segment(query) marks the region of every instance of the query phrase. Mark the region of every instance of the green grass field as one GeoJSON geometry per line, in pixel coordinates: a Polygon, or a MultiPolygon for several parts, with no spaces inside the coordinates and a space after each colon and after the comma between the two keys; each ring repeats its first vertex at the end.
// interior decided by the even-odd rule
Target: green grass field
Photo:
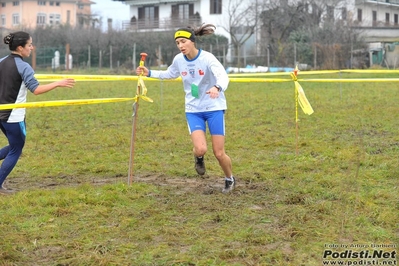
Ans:
{"type": "MultiPolygon", "coordinates": [[[[399,249],[399,166],[399,82],[320,83],[300,82],[315,112],[308,117],[299,109],[298,133],[296,129],[294,86],[292,82],[276,83],[231,83],[227,92],[228,108],[226,115],[226,151],[232,159],[234,172],[238,183],[235,191],[228,195],[222,195],[223,177],[209,143],[206,158],[207,176],[198,177],[193,167],[192,148],[185,120],[182,84],[175,81],[146,81],[149,96],[155,103],[140,101],[135,144],[133,185],[127,185],[132,125],[132,102],[27,109],[27,141],[22,157],[8,179],[7,185],[20,191],[12,196],[0,195],[0,265],[272,265],[331,265],[324,263],[334,261],[331,256],[322,260],[326,251],[341,252],[383,251],[391,255],[378,259],[379,265],[397,265],[396,253],[399,249]]],[[[29,95],[29,101],[124,97],[134,97],[136,81],[81,81],[72,89],[59,89],[40,96],[29,95]]],[[[332,74],[328,78],[370,77],[370,74],[332,74]]],[[[358,266],[360,258],[340,259],[358,266]]],[[[366,258],[363,263],[371,263],[375,258],[366,258]]],[[[0,144],[5,145],[7,140],[2,136],[0,144]]]]}

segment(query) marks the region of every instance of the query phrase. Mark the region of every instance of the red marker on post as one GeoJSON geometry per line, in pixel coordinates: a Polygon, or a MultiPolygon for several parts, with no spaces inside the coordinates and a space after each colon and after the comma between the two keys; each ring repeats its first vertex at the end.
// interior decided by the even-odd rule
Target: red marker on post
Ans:
{"type": "Polygon", "coordinates": [[[298,66],[297,64],[294,70],[294,75],[297,76],[299,71],[298,66]]]}

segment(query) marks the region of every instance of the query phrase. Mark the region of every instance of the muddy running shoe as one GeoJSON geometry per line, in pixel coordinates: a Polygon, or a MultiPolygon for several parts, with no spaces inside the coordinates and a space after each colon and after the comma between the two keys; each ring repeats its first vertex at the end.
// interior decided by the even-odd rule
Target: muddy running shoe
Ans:
{"type": "Polygon", "coordinates": [[[198,157],[194,156],[195,158],[195,169],[199,175],[204,175],[206,171],[205,166],[204,160],[204,156],[198,157]]]}
{"type": "Polygon", "coordinates": [[[235,187],[235,178],[233,177],[229,178],[225,178],[225,186],[223,190],[221,191],[224,193],[228,193],[234,189],[235,187]]]}
{"type": "Polygon", "coordinates": [[[6,188],[2,186],[0,188],[0,194],[11,194],[15,193],[15,191],[11,189],[6,188]]]}

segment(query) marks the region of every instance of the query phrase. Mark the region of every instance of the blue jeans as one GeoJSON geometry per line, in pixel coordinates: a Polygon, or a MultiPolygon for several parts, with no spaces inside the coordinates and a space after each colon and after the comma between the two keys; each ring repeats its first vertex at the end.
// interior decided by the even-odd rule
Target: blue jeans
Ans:
{"type": "Polygon", "coordinates": [[[25,143],[26,135],[26,131],[25,122],[9,123],[1,121],[0,124],[0,128],[3,133],[7,137],[9,145],[6,146],[0,149],[0,160],[4,160],[3,161],[0,167],[0,187],[2,186],[5,180],[15,166],[21,155],[25,143]]]}

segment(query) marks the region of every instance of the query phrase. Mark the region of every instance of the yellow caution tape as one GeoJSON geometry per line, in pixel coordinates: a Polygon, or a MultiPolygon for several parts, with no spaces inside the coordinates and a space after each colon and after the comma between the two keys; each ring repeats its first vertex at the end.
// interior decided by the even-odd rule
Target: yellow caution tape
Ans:
{"type": "MultiPolygon", "coordinates": [[[[149,102],[153,102],[152,99],[146,96],[147,90],[143,80],[159,80],[157,79],[140,76],[120,75],[80,75],[58,74],[36,74],[35,77],[41,82],[50,82],[65,78],[72,78],[78,81],[119,81],[123,80],[132,81],[138,81],[137,93],[135,97],[131,98],[113,98],[93,99],[71,100],[51,101],[9,104],[0,105],[0,110],[19,108],[31,108],[72,105],[93,104],[100,103],[117,102],[134,100],[136,102],[140,99],[149,102]]],[[[314,111],[306,97],[303,89],[298,81],[305,82],[398,82],[399,78],[345,78],[347,79],[339,78],[334,79],[330,78],[300,79],[294,73],[282,72],[276,72],[272,73],[247,73],[229,74],[230,82],[239,82],[244,83],[255,82],[259,83],[270,82],[287,82],[294,81],[296,90],[298,94],[298,101],[305,114],[312,114],[314,111]],[[283,75],[290,75],[292,78],[252,78],[255,76],[274,76],[283,75]],[[248,76],[248,79],[242,77],[248,76]]],[[[301,75],[325,74],[340,73],[399,73],[399,70],[370,70],[349,69],[345,70],[333,70],[311,71],[301,71],[301,75]]],[[[178,78],[165,81],[174,81],[181,80],[181,77],[178,78]]]]}
{"type": "MultiPolygon", "coordinates": [[[[229,77],[251,76],[280,76],[289,75],[293,72],[264,72],[260,73],[242,73],[228,74],[229,77]]],[[[301,71],[301,75],[305,75],[324,74],[330,74],[339,73],[342,71],[338,70],[319,70],[317,71],[301,71]]]]}
{"type": "Polygon", "coordinates": [[[152,99],[144,95],[137,95],[132,99],[136,102],[140,99],[141,99],[145,101],[150,102],[152,103],[153,101],[152,99]]]}
{"type": "MultiPolygon", "coordinates": [[[[345,79],[339,78],[334,79],[334,78],[326,78],[304,79],[300,79],[295,76],[296,77],[296,81],[301,82],[340,82],[344,83],[345,82],[349,83],[358,82],[398,82],[399,78],[349,78],[345,79]]],[[[248,83],[250,82],[263,83],[270,82],[268,83],[279,82],[289,82],[295,80],[292,76],[291,79],[285,79],[277,78],[273,79],[269,78],[230,78],[230,82],[237,82],[248,83]]]]}
{"type": "Polygon", "coordinates": [[[268,78],[229,78],[230,82],[244,82],[242,83],[256,82],[260,83],[265,82],[288,82],[293,80],[291,79],[284,79],[276,78],[272,79],[268,78]]]}
{"type": "Polygon", "coordinates": [[[127,80],[131,80],[135,81],[139,78],[136,76],[122,75],[82,75],[52,74],[35,74],[35,76],[38,80],[43,81],[43,80],[52,81],[61,79],[70,78],[74,79],[78,81],[96,81],[96,80],[100,81],[127,80]]]}
{"type": "Polygon", "coordinates": [[[352,79],[348,78],[349,79],[298,79],[298,81],[309,82],[395,82],[399,81],[399,78],[367,78],[363,79],[359,78],[352,79]]]}
{"type": "Polygon", "coordinates": [[[314,111],[307,98],[305,94],[303,89],[297,80],[297,74],[298,70],[296,67],[295,72],[294,72],[290,74],[293,81],[294,81],[296,93],[296,98],[297,104],[299,101],[299,104],[305,114],[311,115],[314,111]]]}
{"type": "Polygon", "coordinates": [[[314,111],[307,98],[302,87],[301,86],[297,81],[294,81],[295,85],[295,88],[298,94],[298,101],[304,113],[308,115],[311,115],[314,111]]]}
{"type": "Polygon", "coordinates": [[[81,105],[91,104],[106,103],[117,102],[130,101],[136,99],[134,98],[99,98],[97,99],[89,99],[67,100],[50,101],[36,102],[21,103],[9,104],[0,104],[0,110],[7,110],[17,108],[29,108],[52,107],[58,106],[81,105]]]}
{"type": "MultiPolygon", "coordinates": [[[[134,81],[138,80],[139,76],[127,75],[83,75],[75,74],[71,75],[67,74],[35,74],[35,77],[40,81],[52,81],[65,78],[72,78],[78,81],[103,81],[126,80],[130,80],[134,81]]],[[[265,73],[242,73],[228,74],[229,77],[233,77],[230,81],[237,82],[286,82],[292,79],[284,79],[240,78],[235,79],[234,77],[252,77],[292,75],[290,72],[267,72],[265,73]]],[[[399,69],[397,70],[375,70],[367,69],[369,70],[355,69],[345,69],[343,70],[328,70],[306,71],[301,71],[301,75],[333,74],[336,73],[363,73],[367,74],[371,73],[378,74],[389,73],[393,74],[395,73],[399,73],[399,69]]],[[[321,81],[328,82],[345,82],[345,80],[352,80],[350,82],[358,82],[365,81],[378,82],[386,79],[379,79],[375,80],[371,79],[317,79],[313,80],[305,80],[308,81],[313,81],[317,82],[321,81]]],[[[142,77],[143,79],[148,80],[159,80],[154,78],[148,77],[142,77]]],[[[181,77],[177,77],[179,78],[163,81],[172,81],[181,80],[181,77]]],[[[397,81],[396,79],[390,80],[397,81]]]]}
{"type": "Polygon", "coordinates": [[[136,103],[139,99],[142,99],[148,102],[152,102],[154,101],[150,98],[146,96],[147,92],[147,87],[145,85],[143,80],[141,76],[139,76],[138,83],[136,91],[136,96],[134,98],[136,103]]]}

